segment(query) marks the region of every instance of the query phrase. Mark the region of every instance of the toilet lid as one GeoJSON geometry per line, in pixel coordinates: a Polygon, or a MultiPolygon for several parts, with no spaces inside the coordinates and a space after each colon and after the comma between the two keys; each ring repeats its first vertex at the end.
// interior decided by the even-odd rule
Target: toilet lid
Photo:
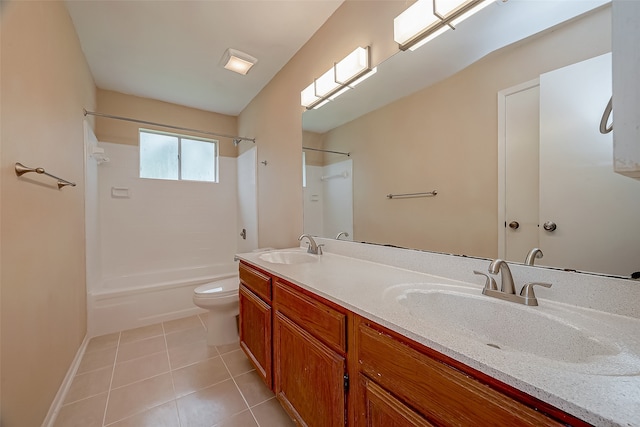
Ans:
{"type": "Polygon", "coordinates": [[[203,295],[208,296],[217,296],[225,294],[233,293],[237,293],[239,285],[238,286],[239,280],[237,277],[230,278],[218,281],[207,283],[195,288],[194,293],[203,295]]]}

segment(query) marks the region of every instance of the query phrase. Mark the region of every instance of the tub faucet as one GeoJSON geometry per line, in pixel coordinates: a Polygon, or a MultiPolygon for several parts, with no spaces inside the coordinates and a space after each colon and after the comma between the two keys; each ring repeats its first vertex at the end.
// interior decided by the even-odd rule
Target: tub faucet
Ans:
{"type": "Polygon", "coordinates": [[[510,269],[508,265],[505,260],[499,259],[494,259],[489,266],[489,273],[494,274],[501,273],[501,287],[500,291],[507,294],[515,294],[515,289],[512,275],[510,269]]]}
{"type": "Polygon", "coordinates": [[[531,249],[526,256],[525,263],[525,265],[533,266],[536,258],[539,259],[543,257],[543,253],[538,247],[531,249]]]}
{"type": "Polygon", "coordinates": [[[300,242],[303,238],[307,238],[309,242],[308,246],[307,253],[318,255],[322,255],[322,245],[318,245],[310,234],[302,234],[298,239],[300,242]]]}
{"type": "Polygon", "coordinates": [[[552,286],[550,283],[534,282],[525,284],[521,290],[519,295],[515,293],[515,288],[512,275],[508,264],[503,259],[495,259],[490,264],[488,269],[489,273],[494,275],[500,273],[501,275],[501,288],[499,291],[495,282],[492,277],[486,274],[476,271],[473,273],[487,277],[482,292],[485,295],[530,306],[538,306],[537,299],[533,291],[533,286],[542,286],[548,288],[552,286]]]}

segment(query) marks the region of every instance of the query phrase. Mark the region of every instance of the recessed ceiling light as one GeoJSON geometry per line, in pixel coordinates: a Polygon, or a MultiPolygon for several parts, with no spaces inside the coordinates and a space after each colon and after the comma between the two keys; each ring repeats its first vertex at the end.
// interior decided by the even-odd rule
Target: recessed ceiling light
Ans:
{"type": "Polygon", "coordinates": [[[252,66],[257,63],[257,59],[243,52],[234,49],[229,48],[225,52],[222,59],[222,63],[224,68],[235,72],[244,75],[246,75],[252,66]]]}

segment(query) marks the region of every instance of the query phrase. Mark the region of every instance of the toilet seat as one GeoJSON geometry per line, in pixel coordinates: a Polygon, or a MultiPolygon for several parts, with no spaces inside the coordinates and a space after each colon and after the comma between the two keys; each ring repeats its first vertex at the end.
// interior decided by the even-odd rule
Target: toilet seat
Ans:
{"type": "Polygon", "coordinates": [[[233,295],[237,295],[239,279],[236,277],[226,279],[204,284],[194,289],[194,296],[200,298],[205,298],[210,299],[227,297],[233,295]]]}

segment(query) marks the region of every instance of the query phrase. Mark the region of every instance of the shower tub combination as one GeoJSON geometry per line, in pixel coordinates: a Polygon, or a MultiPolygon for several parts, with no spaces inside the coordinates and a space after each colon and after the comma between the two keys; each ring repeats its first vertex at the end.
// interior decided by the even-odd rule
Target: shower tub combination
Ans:
{"type": "Polygon", "coordinates": [[[193,302],[194,289],[206,283],[237,277],[237,263],[231,263],[158,271],[137,275],[116,277],[105,279],[88,294],[88,332],[91,337],[148,325],[193,315],[206,313],[208,311],[196,306],[193,302]]]}

